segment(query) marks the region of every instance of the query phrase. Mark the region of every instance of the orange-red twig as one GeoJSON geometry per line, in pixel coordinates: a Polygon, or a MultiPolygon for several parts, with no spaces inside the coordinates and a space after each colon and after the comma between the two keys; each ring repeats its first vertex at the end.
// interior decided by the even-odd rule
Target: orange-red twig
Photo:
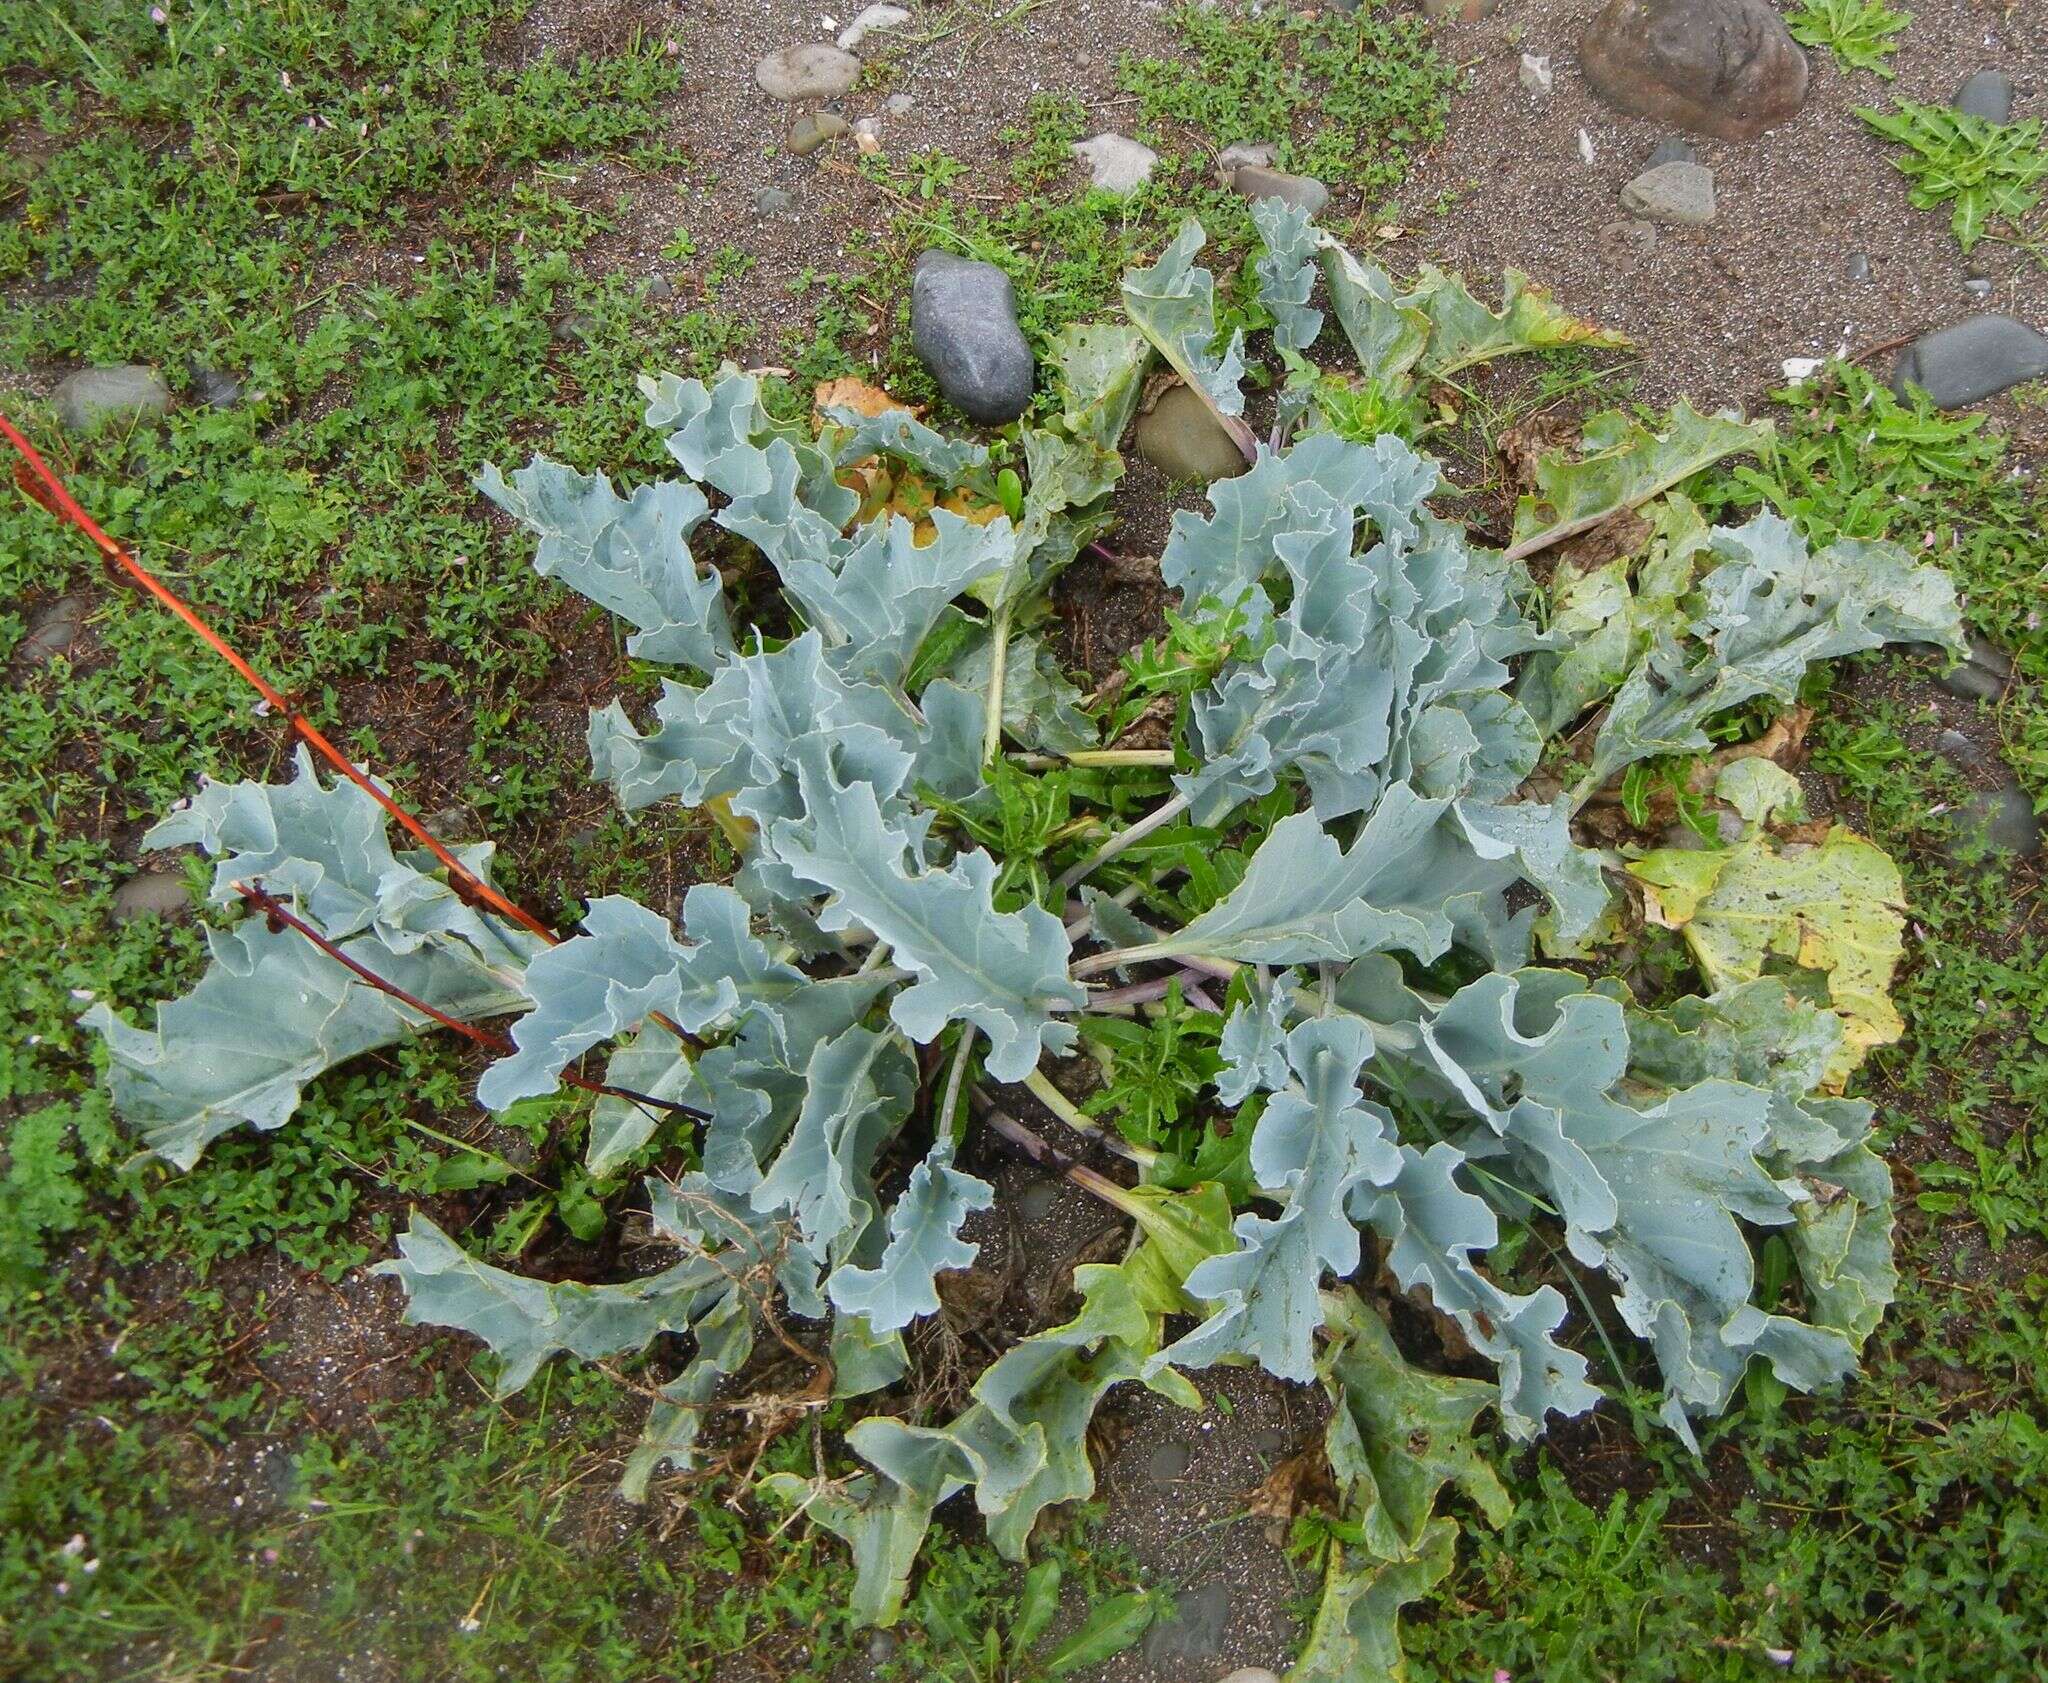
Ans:
{"type": "Polygon", "coordinates": [[[273,686],[209,627],[197,612],[99,527],[78,503],[32,445],[4,414],[0,414],[0,431],[19,454],[33,481],[18,471],[14,478],[27,495],[84,533],[106,556],[191,628],[257,692],[288,719],[294,731],[339,772],[371,796],[448,870],[452,885],[552,945],[560,939],[550,928],[463,866],[450,851],[340,751],[273,686]]]}

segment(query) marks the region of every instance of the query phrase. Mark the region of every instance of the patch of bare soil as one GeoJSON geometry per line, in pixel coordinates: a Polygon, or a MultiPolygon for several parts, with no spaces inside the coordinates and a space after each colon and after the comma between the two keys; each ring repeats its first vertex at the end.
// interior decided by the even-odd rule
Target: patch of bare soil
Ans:
{"type": "Polygon", "coordinates": [[[1443,40],[1468,68],[1443,141],[1424,155],[1401,196],[1419,232],[1393,246],[1395,261],[1425,259],[1482,276],[1511,266],[1531,273],[1571,309],[1628,332],[1641,347],[1640,393],[1656,403],[1687,395],[1698,407],[1746,403],[1781,382],[1784,358],[1869,355],[1890,366],[1878,349],[1988,308],[2048,324],[2048,271],[2008,247],[1984,243],[1965,259],[1950,232],[1948,213],[1913,210],[1891,146],[1855,117],[1858,105],[1888,109],[1897,98],[1945,105],[1968,74],[1991,64],[2007,69],[2023,91],[2015,115],[2035,115],[2048,85],[2048,20],[2035,0],[2003,8],[1961,0],[1916,5],[1895,59],[1896,82],[1840,72],[1826,51],[1809,51],[1813,79],[1799,116],[1749,144],[1685,137],[1716,177],[1717,217],[1708,227],[1660,229],[1654,249],[1643,255],[1601,233],[1622,216],[1617,197],[1666,131],[1601,104],[1578,72],[1578,40],[1600,8],[1593,0],[1531,0],[1478,24],[1447,27],[1443,40]],[[1521,52],[1551,56],[1556,90],[1546,101],[1523,90],[1518,77],[1521,52]],[[1972,300],[1963,283],[1978,274],[1995,283],[1990,301],[1972,300]],[[1850,280],[1850,256],[1868,256],[1872,280],[1850,280]],[[1443,195],[1449,202],[1441,218],[1423,212],[1443,195]],[[1593,162],[1582,160],[1580,133],[1592,144],[1593,162]]]}

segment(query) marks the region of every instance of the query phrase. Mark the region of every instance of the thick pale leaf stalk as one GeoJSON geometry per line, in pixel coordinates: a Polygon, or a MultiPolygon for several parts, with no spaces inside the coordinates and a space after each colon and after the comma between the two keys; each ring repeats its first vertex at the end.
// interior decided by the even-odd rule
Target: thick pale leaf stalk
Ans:
{"type": "Polygon", "coordinates": [[[1088,856],[1055,878],[1054,888],[1061,892],[1069,891],[1107,862],[1157,831],[1176,821],[1188,810],[1189,800],[1185,795],[1176,795],[1105,842],[1088,856]]]}

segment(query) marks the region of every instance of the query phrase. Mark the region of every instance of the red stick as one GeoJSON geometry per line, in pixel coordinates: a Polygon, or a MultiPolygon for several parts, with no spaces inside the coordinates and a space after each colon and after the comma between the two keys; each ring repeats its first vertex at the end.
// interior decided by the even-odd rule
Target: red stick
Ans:
{"type": "Polygon", "coordinates": [[[4,414],[0,414],[0,429],[39,484],[32,483],[17,470],[16,478],[24,492],[85,534],[105,555],[190,627],[257,692],[288,719],[294,731],[344,776],[373,797],[408,833],[440,861],[457,887],[552,945],[560,938],[547,926],[462,866],[452,853],[343,754],[273,686],[206,624],[197,612],[99,527],[77,502],[31,444],[4,414]]]}

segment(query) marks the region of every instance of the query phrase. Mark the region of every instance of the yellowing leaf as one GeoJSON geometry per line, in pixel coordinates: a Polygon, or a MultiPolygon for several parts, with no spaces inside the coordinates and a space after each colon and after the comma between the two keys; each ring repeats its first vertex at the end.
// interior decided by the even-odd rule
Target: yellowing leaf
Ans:
{"type": "Polygon", "coordinates": [[[1871,1047],[1897,1041],[1904,1027],[1889,995],[1890,981],[1902,951],[1903,888],[1898,869],[1878,846],[1846,829],[1836,826],[1818,847],[1792,845],[1781,851],[1760,831],[1736,847],[1718,853],[1660,849],[1627,867],[1645,887],[1646,913],[1652,921],[1681,931],[1708,982],[1717,990],[1757,979],[1774,955],[1826,974],[1830,1002],[1846,1024],[1842,1045],[1828,1065],[1825,1085],[1838,1091],[1871,1047]]]}
{"type": "Polygon", "coordinates": [[[845,408],[865,416],[878,416],[894,411],[905,411],[915,416],[922,413],[921,409],[893,397],[880,387],[853,377],[842,377],[817,383],[814,390],[813,427],[824,424],[826,409],[845,408]]]}

